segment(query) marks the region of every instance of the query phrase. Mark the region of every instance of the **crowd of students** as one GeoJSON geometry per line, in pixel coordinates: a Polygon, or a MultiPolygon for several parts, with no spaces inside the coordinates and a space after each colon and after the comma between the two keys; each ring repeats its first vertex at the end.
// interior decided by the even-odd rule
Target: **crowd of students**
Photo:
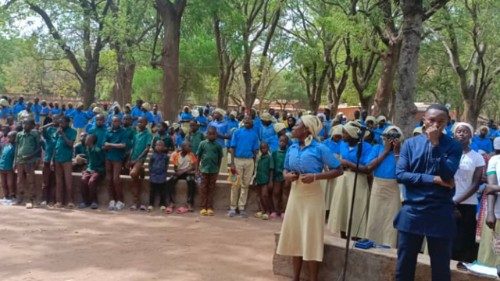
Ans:
{"type": "MultiPolygon", "coordinates": [[[[4,96],[0,101],[0,121],[2,126],[0,164],[0,178],[5,202],[23,204],[30,209],[35,205],[35,170],[41,168],[43,177],[41,207],[74,208],[98,208],[97,194],[100,182],[106,178],[109,194],[108,209],[120,211],[125,207],[121,174],[130,174],[133,203],[128,207],[132,210],[152,211],[158,196],[160,209],[168,214],[175,212],[180,214],[195,211],[195,193],[200,192],[200,216],[214,216],[213,197],[219,173],[227,169],[231,185],[228,217],[247,217],[246,206],[250,187],[254,186],[259,198],[260,211],[253,215],[263,220],[283,218],[291,185],[282,174],[293,160],[287,152],[296,139],[291,133],[302,115],[315,115],[322,124],[320,132],[314,132],[322,154],[325,147],[341,164],[343,175],[334,179],[321,181],[327,212],[327,229],[344,236],[347,228],[355,171],[359,172],[357,183],[357,198],[353,215],[354,237],[372,239],[377,243],[396,247],[397,232],[393,227],[393,219],[401,206],[400,192],[396,178],[396,165],[404,136],[400,129],[392,124],[383,116],[368,116],[367,112],[356,112],[354,119],[349,121],[341,113],[334,117],[327,108],[318,114],[307,112],[296,116],[271,110],[258,114],[256,110],[227,112],[209,105],[193,110],[186,106],[172,122],[164,120],[157,106],[138,100],[134,106],[113,104],[109,106],[93,104],[86,110],[81,103],[62,105],[37,100],[26,102],[22,97],[14,102],[4,96]],[[72,171],[81,171],[81,188],[82,202],[75,202],[73,196],[72,171]],[[188,191],[186,202],[177,202],[175,188],[177,180],[187,180],[188,191]],[[149,171],[149,201],[142,202],[142,183],[145,177],[146,165],[149,171]],[[360,138],[362,138],[359,167],[356,164],[360,138]],[[169,164],[173,164],[174,174],[167,174],[169,164]],[[361,136],[363,125],[369,129],[361,136]]],[[[494,226],[492,213],[500,204],[492,208],[486,208],[487,194],[493,194],[498,183],[491,178],[489,185],[485,173],[499,175],[496,158],[500,152],[500,132],[492,121],[475,131],[470,124],[450,121],[445,132],[463,144],[463,154],[459,170],[455,176],[455,200],[459,233],[454,248],[454,259],[473,262],[477,257],[476,228],[481,229],[483,224],[476,221],[476,215],[482,211],[485,225],[494,226]],[[481,187],[487,187],[481,200],[481,187]],[[491,167],[486,170],[488,159],[491,167]]],[[[425,133],[425,129],[420,123],[414,130],[414,136],[425,133]]],[[[311,163],[300,163],[304,170],[311,163]]]]}

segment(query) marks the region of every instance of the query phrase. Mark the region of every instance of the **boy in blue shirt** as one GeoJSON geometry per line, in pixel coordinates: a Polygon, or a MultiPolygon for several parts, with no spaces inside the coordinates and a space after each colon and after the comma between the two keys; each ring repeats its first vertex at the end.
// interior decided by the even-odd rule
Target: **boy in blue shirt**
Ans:
{"type": "Polygon", "coordinates": [[[4,199],[9,201],[15,199],[14,180],[14,171],[13,167],[14,165],[15,147],[16,131],[10,131],[7,136],[9,142],[1,147],[0,162],[0,180],[3,189],[4,199]]]}
{"type": "Polygon", "coordinates": [[[253,120],[249,117],[244,118],[244,127],[235,131],[231,141],[231,149],[230,153],[231,157],[231,173],[240,175],[241,179],[240,185],[232,188],[231,189],[230,209],[228,213],[228,217],[234,217],[236,214],[236,208],[238,208],[240,216],[244,218],[247,217],[245,209],[248,193],[248,189],[251,182],[255,166],[255,158],[256,158],[259,146],[259,138],[256,132],[253,128],[253,120]]]}
{"type": "Polygon", "coordinates": [[[76,130],[69,127],[70,117],[66,116],[62,116],[60,119],[60,123],[54,137],[55,148],[54,160],[56,179],[56,202],[55,207],[58,208],[62,207],[65,195],[66,195],[67,207],[71,209],[75,207],[73,199],[72,178],[72,166],[73,146],[76,139],[76,130]]]}

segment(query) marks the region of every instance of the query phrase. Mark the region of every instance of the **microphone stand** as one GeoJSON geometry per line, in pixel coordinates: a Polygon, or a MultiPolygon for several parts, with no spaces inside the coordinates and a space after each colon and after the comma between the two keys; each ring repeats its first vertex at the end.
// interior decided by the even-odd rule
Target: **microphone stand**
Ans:
{"type": "Polygon", "coordinates": [[[355,199],[359,166],[360,160],[362,154],[362,150],[365,132],[366,132],[367,128],[363,126],[360,129],[358,136],[357,150],[356,161],[356,167],[352,195],[350,210],[349,216],[347,233],[345,251],[344,264],[343,269],[341,275],[341,280],[344,281],[346,280],[350,244],[352,229],[353,212],[354,208],[355,199]]]}

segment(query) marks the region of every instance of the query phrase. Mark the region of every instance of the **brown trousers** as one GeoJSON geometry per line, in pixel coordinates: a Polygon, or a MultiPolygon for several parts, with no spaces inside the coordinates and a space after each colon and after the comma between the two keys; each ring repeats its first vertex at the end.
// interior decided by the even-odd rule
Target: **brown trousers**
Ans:
{"type": "Polygon", "coordinates": [[[52,166],[50,162],[43,162],[42,174],[43,178],[42,187],[43,199],[41,199],[47,202],[47,203],[51,203],[55,201],[55,191],[54,187],[55,179],[54,167],[52,166]]]}
{"type": "Polygon", "coordinates": [[[68,162],[60,163],[55,161],[56,187],[56,202],[62,204],[63,204],[66,196],[66,204],[74,203],[73,197],[72,178],[72,161],[68,162]]]}
{"type": "Polygon", "coordinates": [[[35,172],[34,174],[36,164],[34,163],[29,163],[17,164],[17,186],[19,189],[20,199],[24,200],[33,201],[35,198],[34,182],[35,172]]]}
{"type": "Polygon", "coordinates": [[[9,198],[13,196],[15,196],[14,179],[14,172],[15,171],[12,170],[8,171],[0,171],[0,179],[3,191],[3,193],[4,197],[8,197],[9,198]]]}
{"type": "Polygon", "coordinates": [[[133,205],[134,204],[138,204],[142,203],[141,200],[141,196],[143,191],[142,184],[142,178],[144,178],[144,172],[143,163],[139,161],[136,161],[134,165],[130,167],[130,174],[132,181],[133,205]]]}
{"type": "Polygon", "coordinates": [[[203,209],[213,209],[213,201],[216,184],[217,179],[218,177],[218,173],[202,173],[202,181],[200,189],[200,201],[201,199],[200,207],[203,209]]]}
{"type": "Polygon", "coordinates": [[[110,200],[119,201],[124,202],[123,193],[123,188],[120,182],[120,173],[123,163],[120,161],[114,161],[106,160],[106,180],[108,181],[109,189],[109,194],[110,200]]]}
{"type": "Polygon", "coordinates": [[[97,203],[97,190],[100,179],[101,181],[102,175],[97,172],[84,171],[82,174],[81,183],[81,190],[83,202],[87,204],[96,203],[97,203]]]}

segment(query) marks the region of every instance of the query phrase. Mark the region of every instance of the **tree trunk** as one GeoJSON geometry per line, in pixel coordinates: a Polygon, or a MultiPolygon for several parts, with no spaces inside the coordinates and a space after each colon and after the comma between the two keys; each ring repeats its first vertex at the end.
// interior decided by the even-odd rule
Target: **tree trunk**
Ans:
{"type": "Polygon", "coordinates": [[[80,88],[81,94],[83,101],[84,107],[87,108],[95,101],[95,96],[96,80],[97,72],[93,72],[95,73],[89,73],[89,74],[80,84],[80,88]]]}
{"type": "Polygon", "coordinates": [[[330,103],[330,108],[332,116],[329,117],[336,116],[340,102],[340,99],[341,95],[336,95],[331,87],[329,87],[329,98],[331,105],[330,103]]]}
{"type": "Polygon", "coordinates": [[[398,89],[395,102],[396,109],[395,114],[394,123],[401,128],[403,132],[406,136],[410,136],[415,124],[415,116],[417,109],[414,103],[414,95],[415,97],[418,69],[418,61],[421,38],[423,13],[422,0],[401,0],[401,8],[403,13],[402,34],[402,39],[399,63],[398,84],[398,89]]]}
{"type": "Polygon", "coordinates": [[[163,46],[161,64],[164,72],[162,84],[163,91],[162,102],[162,111],[166,120],[175,120],[180,108],[181,94],[179,90],[179,54],[180,32],[181,23],[183,11],[186,4],[186,0],[176,1],[174,5],[170,1],[160,0],[156,0],[156,7],[162,19],[164,34],[163,46]]]}
{"type": "Polygon", "coordinates": [[[387,117],[391,116],[390,102],[393,91],[395,76],[398,65],[401,44],[398,42],[389,45],[387,50],[381,57],[383,66],[380,78],[377,85],[377,88],[374,100],[374,105],[372,113],[373,116],[383,115],[387,117]]]}
{"type": "Polygon", "coordinates": [[[113,88],[113,100],[118,102],[122,107],[127,103],[131,103],[132,95],[132,84],[135,71],[135,63],[129,61],[125,58],[124,54],[117,49],[117,65],[118,67],[113,88]]]}
{"type": "Polygon", "coordinates": [[[244,60],[242,68],[243,73],[242,73],[245,86],[245,94],[244,98],[245,106],[248,110],[252,108],[256,98],[256,92],[252,91],[252,82],[251,61],[251,53],[246,53],[252,51],[248,50],[245,54],[244,56],[244,60]]]}
{"type": "Polygon", "coordinates": [[[479,118],[480,108],[478,108],[478,102],[474,99],[464,99],[463,102],[464,109],[461,117],[463,121],[468,123],[472,125],[474,128],[476,127],[478,118],[479,118]]]}
{"type": "Polygon", "coordinates": [[[218,76],[219,80],[218,95],[217,104],[219,108],[227,108],[229,99],[228,100],[231,81],[233,77],[234,73],[234,67],[235,59],[231,60],[227,51],[225,41],[220,29],[220,21],[216,13],[213,18],[213,26],[217,49],[219,66],[218,76]]]}

